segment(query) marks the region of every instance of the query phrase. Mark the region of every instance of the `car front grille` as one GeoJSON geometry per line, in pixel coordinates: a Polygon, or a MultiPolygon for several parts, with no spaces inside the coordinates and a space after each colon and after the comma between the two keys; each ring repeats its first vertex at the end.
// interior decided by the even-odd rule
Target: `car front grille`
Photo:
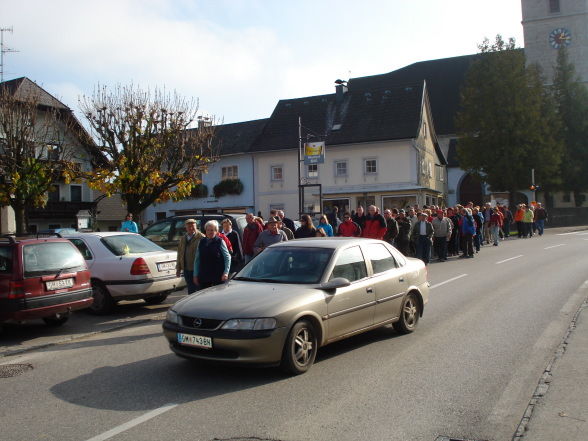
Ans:
{"type": "Polygon", "coordinates": [[[181,326],[194,329],[213,330],[217,329],[221,324],[222,320],[211,319],[203,318],[199,318],[180,315],[181,321],[181,326]]]}

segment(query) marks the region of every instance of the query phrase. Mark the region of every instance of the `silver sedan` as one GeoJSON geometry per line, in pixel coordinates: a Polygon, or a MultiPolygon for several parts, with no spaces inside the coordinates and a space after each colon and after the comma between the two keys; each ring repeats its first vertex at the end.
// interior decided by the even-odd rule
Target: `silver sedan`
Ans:
{"type": "Polygon", "coordinates": [[[182,357],[218,362],[264,365],[278,365],[291,374],[305,373],[312,365],[319,347],[391,323],[397,332],[408,333],[414,331],[428,301],[429,287],[426,268],[421,260],[405,257],[392,246],[382,241],[366,239],[342,238],[311,238],[280,243],[267,248],[227,283],[200,291],[181,300],[169,309],[163,329],[172,351],[182,357]]]}

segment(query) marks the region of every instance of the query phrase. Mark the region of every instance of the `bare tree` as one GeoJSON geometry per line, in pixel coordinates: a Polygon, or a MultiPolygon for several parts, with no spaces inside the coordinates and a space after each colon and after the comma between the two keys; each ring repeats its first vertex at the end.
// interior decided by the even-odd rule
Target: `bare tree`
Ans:
{"type": "Polygon", "coordinates": [[[70,109],[55,100],[59,107],[52,106],[42,99],[43,89],[36,87],[25,88],[25,93],[18,93],[18,89],[9,86],[8,82],[0,84],[0,206],[8,205],[14,208],[17,234],[21,234],[27,230],[26,208],[45,207],[47,200],[47,193],[52,190],[53,184],[62,179],[68,181],[78,172],[73,160],[74,152],[71,141],[78,127],[70,109]]]}
{"type": "Polygon", "coordinates": [[[207,166],[218,159],[215,147],[212,142],[214,134],[214,121],[210,120],[196,128],[190,128],[195,122],[198,109],[197,101],[181,97],[176,93],[170,94],[164,90],[144,91],[135,86],[119,86],[110,91],[105,87],[97,87],[92,97],[83,97],[80,101],[80,106],[91,127],[100,149],[109,162],[106,166],[96,168],[88,180],[91,187],[102,191],[108,195],[119,193],[126,204],[128,211],[139,217],[148,206],[155,202],[182,199],[190,195],[193,188],[201,182],[201,175],[207,166]]]}

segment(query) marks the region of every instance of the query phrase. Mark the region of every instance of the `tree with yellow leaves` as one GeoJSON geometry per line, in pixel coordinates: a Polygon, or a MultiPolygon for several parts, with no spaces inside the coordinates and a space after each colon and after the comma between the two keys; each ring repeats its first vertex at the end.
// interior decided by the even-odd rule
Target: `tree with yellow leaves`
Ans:
{"type": "Polygon", "coordinates": [[[214,120],[208,119],[205,124],[201,118],[197,127],[193,127],[198,110],[197,100],[183,98],[176,93],[171,94],[163,90],[145,91],[135,86],[119,86],[112,90],[98,86],[91,97],[83,97],[80,101],[80,107],[90,126],[99,148],[107,159],[107,165],[97,168],[86,176],[89,186],[110,195],[119,193],[128,210],[138,218],[151,203],[171,200],[177,201],[189,196],[195,186],[201,182],[201,175],[211,163],[219,159],[213,143],[214,129],[214,120]]]}

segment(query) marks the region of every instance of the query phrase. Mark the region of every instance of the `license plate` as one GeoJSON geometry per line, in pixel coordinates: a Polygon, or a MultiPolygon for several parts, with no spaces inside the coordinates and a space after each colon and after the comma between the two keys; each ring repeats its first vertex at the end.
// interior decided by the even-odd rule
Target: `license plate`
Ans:
{"type": "Polygon", "coordinates": [[[157,265],[158,271],[162,271],[175,270],[176,268],[176,261],[170,261],[168,262],[163,262],[157,263],[157,265]]]}
{"type": "Polygon", "coordinates": [[[203,336],[193,335],[187,334],[177,333],[177,342],[183,345],[191,346],[208,349],[212,349],[212,338],[203,336]]]}
{"type": "Polygon", "coordinates": [[[46,284],[46,289],[49,290],[55,290],[67,288],[72,287],[74,283],[74,279],[73,278],[69,278],[67,279],[63,279],[52,281],[47,281],[46,284]]]}

